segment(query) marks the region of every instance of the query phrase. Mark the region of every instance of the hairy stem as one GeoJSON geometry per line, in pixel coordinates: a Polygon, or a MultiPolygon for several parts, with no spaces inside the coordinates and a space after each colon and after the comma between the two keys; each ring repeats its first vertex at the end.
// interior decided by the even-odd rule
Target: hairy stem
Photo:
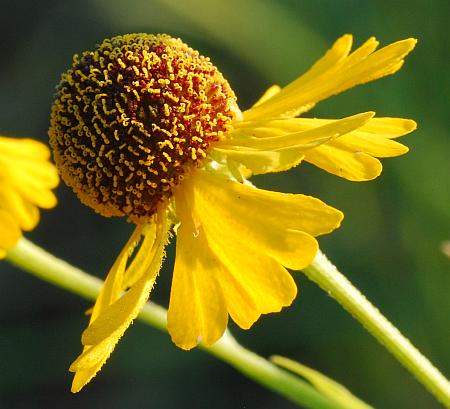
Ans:
{"type": "Polygon", "coordinates": [[[407,368],[437,399],[447,407],[450,407],[450,383],[435,366],[414,347],[409,340],[402,335],[380,312],[376,307],[372,305],[358,289],[354,287],[346,277],[342,275],[323,253],[319,252],[312,264],[303,270],[304,274],[318,285],[331,296],[356,319],[388,350],[393,354],[395,358],[407,368]]]}
{"type": "MultiPolygon", "coordinates": [[[[318,409],[345,409],[345,407],[337,404],[321,394],[309,384],[242,346],[227,331],[219,341],[211,347],[199,346],[204,350],[219,359],[229,364],[246,376],[269,389],[276,392],[295,403],[307,408],[318,409]]],[[[90,300],[95,300],[103,283],[100,279],[92,276],[60,259],[55,257],[26,239],[22,238],[16,247],[8,252],[7,260],[13,264],[43,280],[90,300]]],[[[166,321],[167,317],[167,312],[164,308],[153,303],[146,303],[138,319],[162,331],[167,331],[166,321]]]]}

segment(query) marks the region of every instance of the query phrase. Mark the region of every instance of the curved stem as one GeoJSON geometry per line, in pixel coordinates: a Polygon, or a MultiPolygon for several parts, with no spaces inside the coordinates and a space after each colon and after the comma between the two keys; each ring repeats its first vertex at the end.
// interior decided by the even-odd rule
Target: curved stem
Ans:
{"type": "Polygon", "coordinates": [[[450,383],[435,366],[414,347],[409,340],[402,335],[380,312],[377,308],[372,305],[359,290],[352,285],[346,277],[342,275],[320,250],[313,263],[303,271],[308,278],[316,283],[339,303],[356,319],[387,349],[442,403],[447,407],[450,407],[450,383]]]}
{"type": "MultiPolygon", "coordinates": [[[[308,383],[301,380],[297,377],[282,369],[260,356],[242,347],[227,331],[219,341],[211,347],[199,346],[204,350],[212,355],[229,364],[248,377],[294,402],[307,408],[318,409],[345,409],[344,407],[333,402],[321,394],[308,383]]],[[[8,261],[26,271],[44,280],[90,300],[95,300],[101,288],[103,281],[86,273],[55,257],[26,239],[22,238],[14,249],[10,250],[7,255],[8,261]]],[[[147,303],[139,316],[140,320],[162,331],[167,331],[166,323],[167,312],[164,308],[153,303],[147,303]]]]}

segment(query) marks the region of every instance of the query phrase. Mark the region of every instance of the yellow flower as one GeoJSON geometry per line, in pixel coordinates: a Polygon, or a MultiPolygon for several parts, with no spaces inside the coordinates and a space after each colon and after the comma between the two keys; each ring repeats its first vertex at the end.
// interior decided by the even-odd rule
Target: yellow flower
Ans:
{"type": "Polygon", "coordinates": [[[39,223],[39,207],[46,209],[56,206],[56,198],[51,190],[58,185],[59,180],[56,168],[49,161],[50,152],[47,147],[41,143],[30,139],[20,139],[5,137],[0,137],[0,258],[4,258],[8,250],[14,247],[22,235],[22,231],[30,231],[39,223]]]}
{"type": "Polygon", "coordinates": [[[279,311],[293,302],[298,289],[286,268],[297,270],[304,268],[314,259],[318,246],[315,237],[330,232],[339,226],[343,216],[341,212],[310,196],[267,191],[256,188],[247,180],[250,175],[287,170],[305,160],[328,171],[352,180],[365,180],[377,177],[382,167],[376,158],[404,154],[407,148],[391,139],[415,129],[414,121],[396,118],[375,118],[372,111],[336,120],[295,118],[321,100],[351,87],[393,73],[401,67],[404,56],[416,45],[413,39],[397,42],[375,52],[378,43],[372,38],[351,54],[351,36],[344,36],[305,74],[284,88],[272,86],[251,109],[241,113],[229,84],[210,61],[177,39],[164,35],[132,34],[106,40],[94,50],[74,57],[73,65],[62,77],[53,106],[49,134],[56,162],[64,181],[73,188],[80,200],[104,216],[127,216],[137,227],[112,267],[93,309],[89,325],[82,335],[83,352],[69,369],[75,373],[72,391],[77,392],[95,376],[147,299],[160,269],[170,228],[176,233],[177,248],[168,315],[168,329],[173,341],[182,349],[191,349],[200,342],[210,346],[223,335],[229,316],[242,328],[248,328],[263,314],[279,311]]]}

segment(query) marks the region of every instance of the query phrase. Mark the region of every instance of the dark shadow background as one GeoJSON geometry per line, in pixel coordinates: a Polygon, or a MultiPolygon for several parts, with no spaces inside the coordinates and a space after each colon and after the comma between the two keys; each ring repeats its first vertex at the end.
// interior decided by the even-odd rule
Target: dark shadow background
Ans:
{"type": "MultiPolygon", "coordinates": [[[[272,83],[286,84],[302,72],[339,36],[350,31],[358,45],[373,34],[384,44],[411,36],[419,38],[419,45],[398,74],[358,88],[319,104],[308,116],[339,117],[374,109],[381,116],[400,116],[417,119],[420,129],[402,140],[412,149],[406,157],[384,160],[384,173],[376,181],[352,184],[305,164],[288,173],[257,178],[258,186],[284,191],[311,194],[344,211],[346,218],[341,229],[320,241],[323,249],[341,269],[443,372],[450,375],[449,320],[450,261],[440,252],[440,244],[449,238],[450,215],[448,114],[449,68],[448,20],[450,3],[445,0],[357,1],[236,0],[220,1],[196,0],[63,1],[52,0],[28,1],[1,0],[0,134],[31,137],[46,141],[52,95],[61,73],[69,67],[73,54],[91,48],[105,37],[131,32],[166,32],[183,38],[189,44],[211,58],[233,85],[242,108],[247,108],[272,83]]],[[[295,406],[241,376],[231,368],[200,351],[183,352],[171,344],[167,335],[138,323],[129,329],[100,375],[79,395],[69,393],[71,376],[66,369],[80,350],[79,337],[88,320],[82,313],[91,305],[85,300],[56,288],[2,262],[0,268],[0,408],[14,409],[60,407],[69,408],[266,408],[289,409],[295,406]]],[[[438,404],[391,356],[330,298],[300,274],[295,274],[301,292],[292,307],[281,313],[263,317],[249,332],[231,328],[240,342],[263,355],[282,354],[311,366],[348,386],[358,396],[379,408],[439,408],[438,404]]],[[[132,230],[125,221],[101,218],[79,203],[71,191],[62,185],[58,188],[59,206],[52,212],[43,212],[41,225],[27,236],[55,254],[102,278],[132,230]]],[[[152,299],[167,306],[173,258],[172,246],[152,299]]]]}

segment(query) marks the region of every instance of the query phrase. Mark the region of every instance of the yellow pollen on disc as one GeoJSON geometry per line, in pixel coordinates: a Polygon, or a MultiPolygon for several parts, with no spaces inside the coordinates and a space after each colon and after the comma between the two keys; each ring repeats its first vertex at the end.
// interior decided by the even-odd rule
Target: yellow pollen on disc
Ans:
{"type": "Polygon", "coordinates": [[[174,188],[189,170],[201,164],[211,143],[219,141],[229,130],[238,110],[235,96],[228,83],[210,60],[180,41],[167,35],[129,34],[104,40],[96,49],[74,56],[72,67],[64,73],[58,86],[52,108],[49,135],[54,157],[63,179],[75,192],[80,200],[104,216],[128,216],[133,222],[148,218],[156,212],[158,204],[170,198],[174,188]]]}

